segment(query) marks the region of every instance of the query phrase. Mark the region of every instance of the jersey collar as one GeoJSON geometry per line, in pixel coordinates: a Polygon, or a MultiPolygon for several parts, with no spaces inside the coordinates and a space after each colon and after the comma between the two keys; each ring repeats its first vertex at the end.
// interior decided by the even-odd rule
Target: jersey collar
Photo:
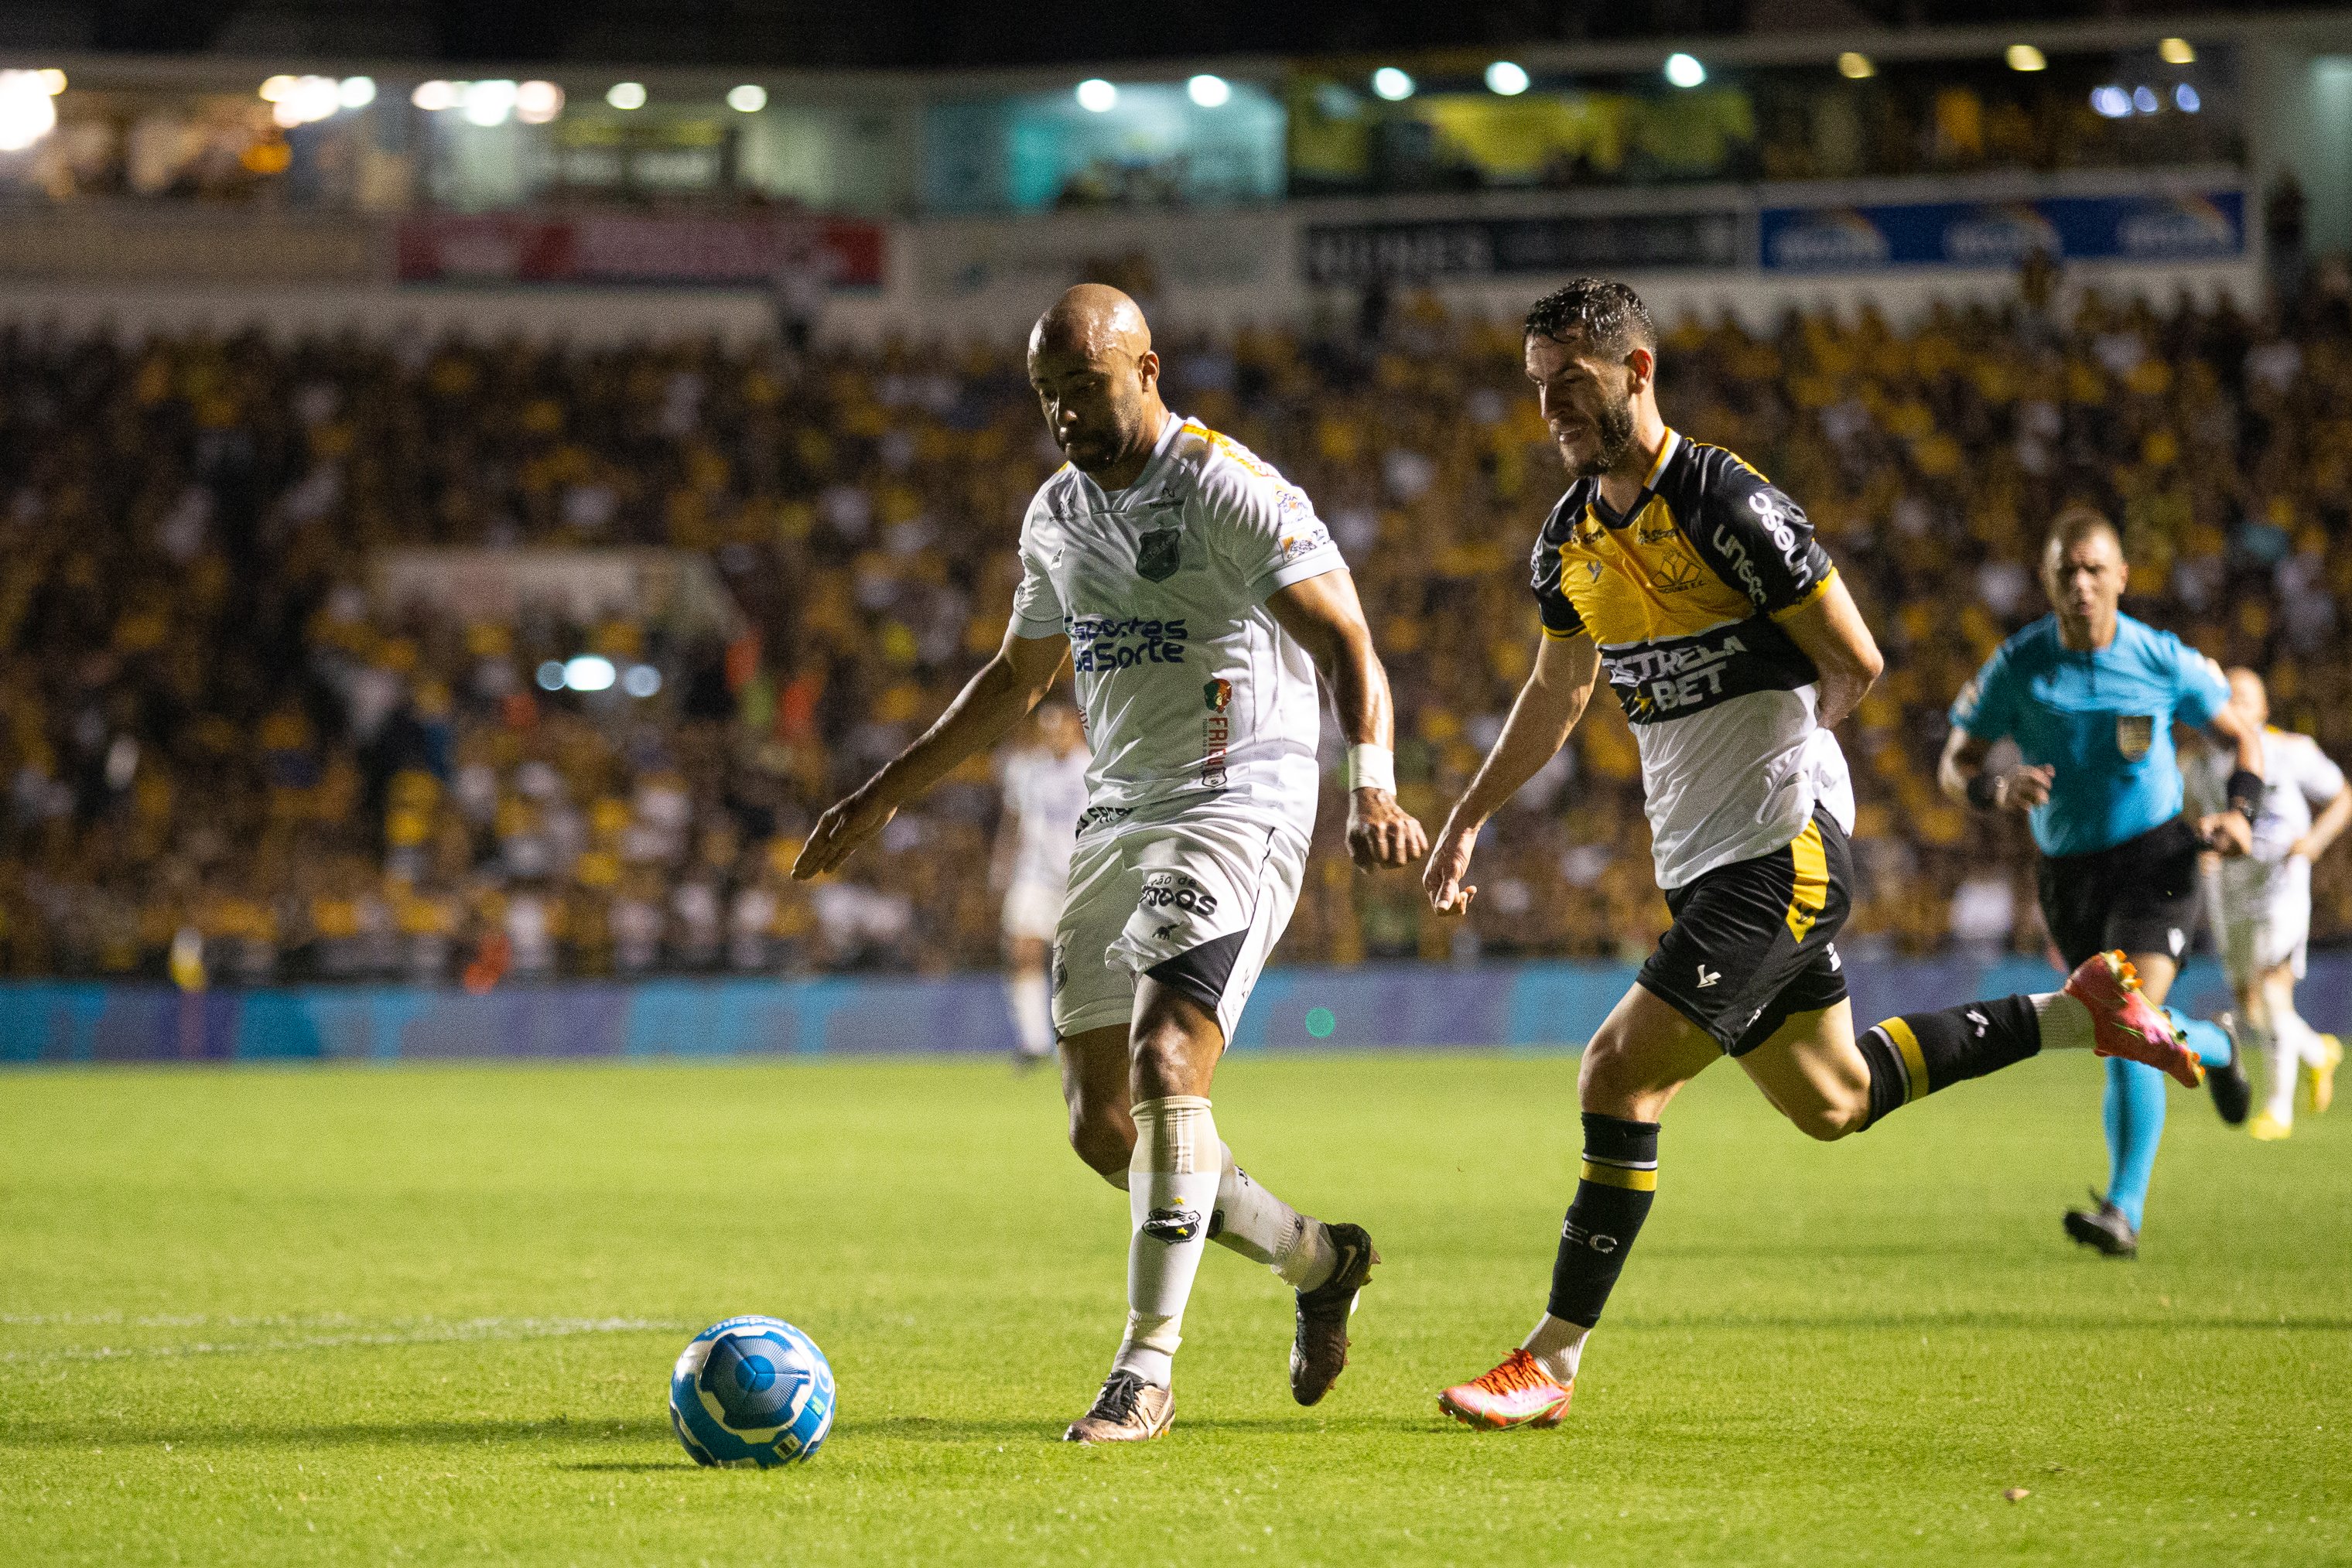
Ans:
{"type": "Polygon", "coordinates": [[[1101,503],[1110,508],[1121,508],[1153,495],[1158,483],[1164,476],[1169,461],[1169,455],[1188,421],[1171,410],[1168,412],[1150,459],[1134,482],[1117,491],[1107,491],[1090,476],[1073,467],[1073,471],[1101,503]]]}
{"type": "Polygon", "coordinates": [[[1590,505],[1593,515],[1608,528],[1622,528],[1641,516],[1654,495],[1659,482],[1683,441],[1679,434],[1669,427],[1657,456],[1634,500],[1622,514],[1614,512],[1601,497],[1599,480],[1595,478],[1590,505]]]}

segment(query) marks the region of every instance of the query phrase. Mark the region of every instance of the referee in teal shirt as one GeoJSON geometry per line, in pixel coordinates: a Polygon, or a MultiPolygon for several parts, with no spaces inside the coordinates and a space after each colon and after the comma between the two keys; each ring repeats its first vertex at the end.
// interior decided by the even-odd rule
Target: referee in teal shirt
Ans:
{"type": "MultiPolygon", "coordinates": [[[[2229,686],[2219,667],[2175,637],[2118,612],[2128,570],[2114,525],[2089,508],[2069,508],[2055,520],[2042,559],[2042,581],[2054,610],[2001,644],[1955,702],[1939,777],[1946,793],[1979,810],[2026,812],[2039,850],[2038,896],[2052,937],[2069,970],[2098,951],[2122,950],[2137,968],[2149,1002],[2161,1006],[2195,929],[2200,849],[2243,854],[2262,791],[2260,736],[2229,706],[2229,686]],[[2192,823],[2182,819],[2183,788],[2170,735],[2175,722],[2204,729],[2239,760],[2227,789],[2231,809],[2192,823]],[[1994,742],[2014,739],[2024,764],[2000,773],[1984,768],[1994,742]]],[[[2110,1057],[2104,1109],[2111,1176],[2094,1208],[2066,1214],[2067,1234],[2110,1255],[2133,1256],[2165,1113],[2164,1076],[2152,1068],[2110,1057]]],[[[2217,1107],[2227,1122],[2243,1121],[2251,1091],[2230,1039],[2217,1025],[2167,1014],[2206,1064],[2217,1107]]]]}

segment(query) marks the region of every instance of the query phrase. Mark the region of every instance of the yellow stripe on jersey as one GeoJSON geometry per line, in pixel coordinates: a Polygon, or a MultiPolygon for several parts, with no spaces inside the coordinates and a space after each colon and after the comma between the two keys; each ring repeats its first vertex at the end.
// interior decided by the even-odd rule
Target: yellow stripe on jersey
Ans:
{"type": "Polygon", "coordinates": [[[1794,875],[1792,896],[1784,920],[1798,943],[1802,944],[1825,907],[1829,883],[1824,846],[1818,821],[1811,821],[1790,846],[1794,875]]]}
{"type": "Polygon", "coordinates": [[[1905,1065],[1908,1084],[1905,1103],[1909,1103],[1924,1097],[1931,1089],[1923,1053],[1916,1034],[1900,1017],[1887,1019],[1878,1026],[1895,1044],[1905,1065]]]}
{"type": "Polygon", "coordinates": [[[1692,635],[1753,616],[1756,609],[1745,592],[1726,582],[1700,559],[1684,537],[1674,511],[1663,497],[1653,496],[1632,520],[1620,528],[1606,528],[1589,507],[1559,548],[1560,589],[1594,640],[1605,645],[1620,645],[1692,635]]]}

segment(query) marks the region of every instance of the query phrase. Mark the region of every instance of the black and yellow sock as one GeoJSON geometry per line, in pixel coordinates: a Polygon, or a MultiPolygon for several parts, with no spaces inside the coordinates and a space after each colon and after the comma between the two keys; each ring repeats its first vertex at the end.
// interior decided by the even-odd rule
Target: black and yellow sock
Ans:
{"type": "Polygon", "coordinates": [[[1653,1202],[1656,1182],[1658,1124],[1588,1113],[1583,1114],[1584,1149],[1580,1177],[1564,1223],[1548,1306],[1550,1315],[1590,1327],[1596,1323],[1653,1202]]]}
{"type": "Polygon", "coordinates": [[[2020,995],[1932,1012],[1904,1015],[1880,1022],[1856,1040],[1870,1070],[1869,1124],[1873,1125],[1893,1110],[1961,1081],[1979,1077],[2037,1054],[2041,1047],[2040,1019],[2032,998],[2020,995]]]}

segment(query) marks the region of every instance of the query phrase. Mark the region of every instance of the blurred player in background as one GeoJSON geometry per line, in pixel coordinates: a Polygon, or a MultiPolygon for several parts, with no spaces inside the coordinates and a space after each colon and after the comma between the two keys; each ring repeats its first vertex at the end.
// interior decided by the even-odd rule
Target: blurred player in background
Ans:
{"type": "Polygon", "coordinates": [[[1054,954],[1053,998],[1073,1145],[1091,1167],[1129,1193],[1127,1330],[1097,1400],[1065,1436],[1085,1443],[1150,1439],[1172,1421],[1172,1357],[1202,1249],[1211,1238],[1272,1269],[1297,1292],[1289,1384],[1301,1405],[1318,1401],[1346,1364],[1348,1317],[1377,1257],[1363,1229],[1301,1216],[1243,1174],[1218,1135],[1208,1095],[1215,1065],[1301,889],[1319,784],[1318,670],[1328,683],[1349,747],[1349,846],[1359,866],[1406,864],[1426,850],[1422,829],[1394,800],[1392,701],[1346,565],[1305,494],[1238,444],[1167,411],[1147,325],[1131,298],[1101,284],[1066,291],[1032,330],[1027,367],[1053,436],[1070,459],[1034,497],[1021,534],[1022,578],[1003,645],[923,737],[818,821],[794,875],[829,872],[911,800],[1030,712],[1069,660],[1095,758],[1054,954]]]}
{"type": "Polygon", "coordinates": [[[1774,1106],[1807,1134],[1828,1141],[1863,1131],[1913,1100],[2054,1048],[2089,1048],[2194,1071],[2190,1058],[2116,966],[2094,956],[2059,990],[1887,1019],[1857,1040],[1835,937],[1850,909],[1851,777],[1832,727],[1853,710],[1883,668],[1877,645],[1801,509],[1743,460],[1667,428],[1655,401],[1657,337],[1645,307],[1623,284],[1585,277],[1538,301],[1525,324],[1524,363],[1572,483],[1544,524],[1531,562],[1543,632],[1534,666],[1496,742],[1434,842],[1423,884],[1439,913],[1466,910],[1476,892],[1464,881],[1483,824],[1562,747],[1603,674],[1637,736],[1656,873],[1674,923],[1582,1055],[1579,1077],[1584,1163],[1561,1231],[1546,1312],[1522,1344],[1488,1373],[1441,1393],[1440,1408],[1473,1427],[1555,1426],[1565,1416],[1582,1350],[1649,1212],[1659,1171],[1659,1117],[1683,1085],[1721,1057],[1735,1059],[1774,1106]]]}
{"type": "MultiPolygon", "coordinates": [[[[2055,518],[2042,557],[2042,580],[2054,612],[2007,639],[1957,697],[1939,776],[1947,794],[1980,810],[2027,813],[2040,852],[2039,899],[2052,941],[2068,967],[2111,949],[2125,953],[2151,1004],[2163,1004],[2196,926],[2200,848],[2242,855],[2263,786],[2260,731],[2230,706],[2228,684],[2216,664],[2173,636],[2118,612],[2128,572],[2117,530],[2099,514],[2078,507],[2055,518]],[[2183,789],[2171,738],[2175,722],[2209,732],[2231,761],[2224,809],[2192,824],[2182,818],[2183,789]],[[2023,765],[2000,771],[1986,767],[1993,744],[2007,737],[2018,744],[2023,765]]],[[[2133,1257],[2167,1108],[2162,1076],[2147,1064],[2110,1060],[2103,1113],[2111,1166],[2107,1191],[2063,1218],[2067,1235],[2110,1256],[2133,1257]]],[[[2232,1125],[2244,1121],[2252,1090],[2229,1035],[2216,1025],[2168,1012],[2168,1020],[2207,1069],[2217,1111],[2232,1125]]]]}
{"type": "Polygon", "coordinates": [[[1010,1004],[1017,1030],[1017,1057],[1024,1065],[1042,1061],[1053,1053],[1054,1037],[1047,962],[1066,894],[1077,824],[1087,806],[1088,758],[1077,713],[1066,704],[1049,700],[1035,711],[1035,743],[1012,749],[1000,766],[1002,813],[992,869],[992,884],[1004,892],[1003,925],[1010,1004]]]}
{"type": "MultiPolygon", "coordinates": [[[[2270,727],[2267,692],[2260,674],[2241,666],[2228,672],[2231,707],[2257,733],[2264,787],[2252,829],[2249,852],[2209,866],[2207,884],[2218,949],[2237,1006],[2237,1039],[2250,1050],[2266,1052],[2269,1068],[2269,1100],[2248,1125],[2253,1137],[2268,1141],[2290,1135],[2298,1077],[2315,1113],[2327,1109],[2343,1049],[2336,1035],[2317,1032],[2297,1012],[2293,991],[2305,971],[2311,912],[2311,868],[2352,821],[2352,793],[2342,772],[2311,737],[2270,727]]],[[[2193,811],[2224,811],[2235,755],[2208,747],[2182,763],[2186,794],[2193,811]]]]}

